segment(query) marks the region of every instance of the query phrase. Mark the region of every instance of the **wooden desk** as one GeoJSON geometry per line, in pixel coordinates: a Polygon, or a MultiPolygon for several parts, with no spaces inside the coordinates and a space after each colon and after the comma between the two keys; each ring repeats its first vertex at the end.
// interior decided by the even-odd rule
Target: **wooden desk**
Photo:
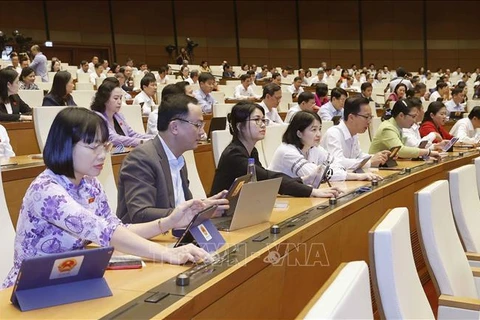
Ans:
{"type": "MultiPolygon", "coordinates": [[[[281,198],[289,204],[288,210],[274,209],[270,222],[223,234],[229,247],[242,241],[245,252],[239,251],[238,256],[243,258],[220,274],[221,265],[192,279],[189,287],[175,287],[172,277],[184,271],[186,267],[157,264],[148,264],[146,269],[125,271],[107,271],[106,278],[115,295],[111,297],[24,313],[19,312],[9,302],[11,288],[0,292],[0,312],[2,318],[59,319],[80,315],[84,318],[113,318],[121,313],[123,318],[194,319],[294,319],[341,262],[357,260],[369,261],[368,231],[388,209],[403,205],[409,209],[412,245],[417,270],[423,282],[430,280],[419,247],[414,209],[414,192],[437,180],[446,178],[449,170],[468,164],[479,154],[475,151],[460,158],[446,159],[440,163],[412,169],[412,173],[399,176],[393,180],[382,183],[372,191],[360,195],[350,202],[346,197],[335,206],[319,211],[315,207],[326,203],[326,199],[296,198],[281,198]],[[292,227],[283,226],[280,235],[269,235],[269,239],[262,243],[252,242],[252,237],[261,232],[268,232],[270,224],[279,223],[313,206],[313,211],[301,217],[305,220],[292,227]],[[144,309],[143,298],[151,294],[153,289],[171,293],[168,300],[162,301],[154,306],[150,304],[144,309]],[[137,297],[143,299],[126,304],[131,299],[137,297]],[[116,310],[121,303],[126,305],[120,309],[116,310]]],[[[369,183],[355,181],[337,184],[350,190],[369,183]]],[[[400,167],[414,167],[423,163],[400,160],[400,167]]],[[[173,239],[168,235],[157,238],[160,243],[171,243],[173,239]]],[[[386,178],[397,172],[389,171],[379,171],[386,178]]]]}
{"type": "Polygon", "coordinates": [[[35,133],[34,125],[33,121],[26,121],[24,122],[1,122],[0,124],[4,126],[7,130],[13,150],[19,156],[24,155],[35,154],[40,153],[35,133]]]}

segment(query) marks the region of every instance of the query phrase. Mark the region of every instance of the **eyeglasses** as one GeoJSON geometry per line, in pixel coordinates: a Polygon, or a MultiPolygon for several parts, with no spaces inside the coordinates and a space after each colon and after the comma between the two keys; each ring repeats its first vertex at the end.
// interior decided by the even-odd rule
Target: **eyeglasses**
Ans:
{"type": "Polygon", "coordinates": [[[89,149],[93,151],[97,154],[100,154],[103,150],[105,153],[109,153],[112,150],[113,146],[114,145],[110,142],[106,142],[106,143],[89,144],[80,144],[80,145],[89,149]]]}
{"type": "Polygon", "coordinates": [[[416,118],[418,114],[413,115],[408,113],[405,115],[407,115],[413,118],[416,118]]]}
{"type": "Polygon", "coordinates": [[[246,121],[254,121],[257,126],[261,126],[262,124],[266,126],[268,126],[269,125],[270,119],[266,118],[258,118],[254,119],[249,119],[246,121]]]}
{"type": "Polygon", "coordinates": [[[188,123],[196,127],[198,129],[196,130],[203,129],[205,125],[205,123],[204,121],[200,121],[196,123],[193,122],[185,119],[177,118],[175,118],[170,121],[172,121],[177,120],[183,122],[188,123]]]}
{"type": "Polygon", "coordinates": [[[373,116],[371,115],[364,115],[356,113],[353,115],[359,116],[367,120],[368,121],[372,120],[373,118],[373,116]]]}

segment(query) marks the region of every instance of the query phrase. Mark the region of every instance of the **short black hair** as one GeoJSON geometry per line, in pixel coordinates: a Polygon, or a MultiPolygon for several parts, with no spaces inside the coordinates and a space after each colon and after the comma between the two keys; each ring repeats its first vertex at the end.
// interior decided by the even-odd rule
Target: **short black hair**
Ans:
{"type": "Polygon", "coordinates": [[[468,116],[468,117],[471,121],[475,116],[478,119],[480,119],[480,106],[475,106],[470,112],[468,116]]]}
{"type": "Polygon", "coordinates": [[[359,113],[361,109],[361,105],[369,105],[369,100],[366,98],[359,96],[355,96],[357,97],[350,97],[345,100],[344,108],[343,113],[344,111],[344,120],[347,121],[350,114],[357,114],[359,113]]]}
{"type": "Polygon", "coordinates": [[[300,93],[298,97],[298,101],[297,101],[299,105],[303,102],[308,102],[310,100],[315,99],[315,96],[310,92],[307,91],[300,93]]]}
{"type": "Polygon", "coordinates": [[[267,83],[263,88],[263,93],[261,99],[265,99],[267,94],[271,96],[273,96],[277,91],[281,91],[281,87],[278,85],[274,83],[267,83]]]}
{"type": "Polygon", "coordinates": [[[246,121],[249,119],[251,114],[257,109],[261,111],[264,116],[265,112],[261,106],[257,104],[247,100],[243,100],[234,105],[231,111],[227,116],[229,124],[229,128],[230,132],[234,138],[238,138],[241,134],[237,126],[237,124],[245,125],[246,121]]]}
{"type": "Polygon", "coordinates": [[[319,97],[326,97],[328,94],[328,88],[327,84],[323,83],[317,83],[315,88],[315,92],[318,98],[319,97]]]}
{"type": "Polygon", "coordinates": [[[457,87],[453,89],[452,92],[452,96],[457,95],[461,93],[463,93],[464,89],[463,91],[463,88],[461,88],[457,87]]]}
{"type": "Polygon", "coordinates": [[[155,74],[148,73],[141,79],[140,86],[143,92],[144,86],[148,86],[147,87],[152,83],[156,83],[156,79],[154,75],[155,74]]]}
{"type": "Polygon", "coordinates": [[[195,98],[188,96],[184,94],[174,94],[161,101],[158,111],[158,115],[157,128],[159,132],[163,132],[167,130],[170,122],[174,119],[177,118],[183,119],[187,117],[189,112],[188,103],[197,104],[198,102],[195,98]]]}
{"type": "Polygon", "coordinates": [[[406,77],[404,76],[408,73],[407,72],[403,67],[398,67],[396,71],[397,77],[406,77]]]}
{"type": "Polygon", "coordinates": [[[11,69],[7,68],[0,70],[0,101],[4,102],[5,103],[9,102],[8,97],[8,88],[7,83],[13,84],[17,77],[18,77],[18,73],[12,68],[11,69]]]}
{"type": "Polygon", "coordinates": [[[368,82],[365,82],[361,84],[361,90],[362,92],[369,88],[373,88],[372,84],[368,82]]]}
{"type": "Polygon", "coordinates": [[[436,90],[439,91],[437,90],[442,89],[448,86],[448,84],[444,82],[437,82],[436,90]]]}
{"type": "Polygon", "coordinates": [[[112,92],[115,88],[119,87],[118,79],[111,77],[112,78],[117,81],[115,82],[110,80],[106,81],[104,80],[103,82],[98,89],[94,97],[94,99],[91,105],[91,110],[99,112],[103,114],[104,113],[106,108],[105,105],[106,103],[110,98],[112,92]]]}
{"type": "Polygon", "coordinates": [[[295,77],[293,82],[295,82],[299,80],[303,80],[298,76],[296,77],[295,77]]]}
{"type": "Polygon", "coordinates": [[[249,80],[251,76],[247,74],[242,74],[239,79],[242,83],[243,82],[247,80],[248,78],[249,80]]]}
{"type": "Polygon", "coordinates": [[[109,137],[108,129],[104,120],[94,112],[82,107],[68,107],[60,111],[55,118],[50,128],[43,152],[43,159],[46,167],[56,174],[65,176],[71,178],[75,178],[73,162],[73,149],[76,143],[82,141],[88,144],[95,142],[96,137],[99,143],[105,143],[109,137]]]}
{"type": "Polygon", "coordinates": [[[298,137],[297,131],[303,132],[309,126],[316,120],[321,124],[321,120],[317,113],[312,112],[308,111],[300,111],[295,113],[284,134],[283,133],[282,142],[284,143],[293,145],[300,149],[302,149],[304,145],[303,144],[300,137],[298,137]]]}
{"type": "Polygon", "coordinates": [[[337,88],[337,87],[333,89],[332,88],[331,95],[331,100],[333,100],[333,98],[340,99],[342,95],[346,97],[348,97],[348,96],[347,92],[343,89],[341,88],[337,88]]]}
{"type": "Polygon", "coordinates": [[[161,99],[162,101],[166,99],[168,97],[177,94],[185,94],[185,90],[175,84],[167,84],[162,90],[161,95],[161,99]]]}
{"type": "Polygon", "coordinates": [[[396,118],[401,112],[405,115],[409,114],[410,110],[414,108],[418,108],[418,107],[412,104],[409,99],[401,99],[396,102],[393,107],[391,113],[391,117],[396,118]]]}
{"type": "Polygon", "coordinates": [[[20,74],[20,76],[19,80],[22,81],[23,81],[25,77],[26,77],[32,73],[36,74],[35,73],[35,71],[30,67],[27,67],[23,68],[20,74]]]}
{"type": "Polygon", "coordinates": [[[200,83],[204,83],[210,80],[215,80],[215,77],[210,73],[202,72],[204,73],[201,73],[198,79],[199,84],[200,83]]]}

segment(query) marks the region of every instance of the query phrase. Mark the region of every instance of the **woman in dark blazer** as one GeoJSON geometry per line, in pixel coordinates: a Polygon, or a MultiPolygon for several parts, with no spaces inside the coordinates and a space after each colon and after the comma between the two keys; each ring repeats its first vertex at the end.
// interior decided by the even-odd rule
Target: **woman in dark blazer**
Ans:
{"type": "Polygon", "coordinates": [[[71,95],[74,87],[73,80],[70,73],[66,71],[59,71],[55,74],[51,90],[44,98],[43,101],[42,106],[77,106],[73,99],[71,95]]]}
{"type": "Polygon", "coordinates": [[[13,68],[7,68],[0,71],[0,121],[27,121],[32,120],[32,115],[31,117],[32,109],[18,96],[19,82],[19,75],[13,68]]]}
{"type": "Polygon", "coordinates": [[[246,174],[249,158],[255,158],[256,176],[258,181],[282,177],[279,193],[281,194],[302,197],[334,197],[338,195],[339,191],[337,187],[316,189],[303,183],[302,178],[293,178],[282,173],[268,170],[263,167],[258,158],[258,152],[254,145],[264,138],[269,120],[265,116],[264,110],[260,105],[247,101],[241,101],[234,106],[228,117],[230,124],[230,131],[233,136],[232,142],[226,147],[221,156],[214,178],[211,194],[216,194],[223,190],[228,190],[233,181],[238,177],[246,174]]]}

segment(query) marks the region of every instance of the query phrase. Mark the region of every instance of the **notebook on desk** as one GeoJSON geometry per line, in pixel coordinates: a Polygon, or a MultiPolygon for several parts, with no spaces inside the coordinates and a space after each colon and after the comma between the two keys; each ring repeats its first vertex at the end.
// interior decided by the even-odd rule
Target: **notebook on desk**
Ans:
{"type": "MultiPolygon", "coordinates": [[[[55,254],[50,254],[26,259],[22,262],[11,297],[11,302],[22,311],[26,311],[58,305],[93,299],[104,297],[113,295],[103,276],[113,252],[113,247],[106,247],[84,250],[78,250],[55,254]]],[[[53,247],[55,239],[49,244],[53,247]]]]}
{"type": "Polygon", "coordinates": [[[269,221],[276,199],[282,178],[271,179],[243,184],[239,195],[238,200],[232,213],[224,217],[214,219],[214,224],[219,230],[232,231],[246,227],[269,221]]]}

